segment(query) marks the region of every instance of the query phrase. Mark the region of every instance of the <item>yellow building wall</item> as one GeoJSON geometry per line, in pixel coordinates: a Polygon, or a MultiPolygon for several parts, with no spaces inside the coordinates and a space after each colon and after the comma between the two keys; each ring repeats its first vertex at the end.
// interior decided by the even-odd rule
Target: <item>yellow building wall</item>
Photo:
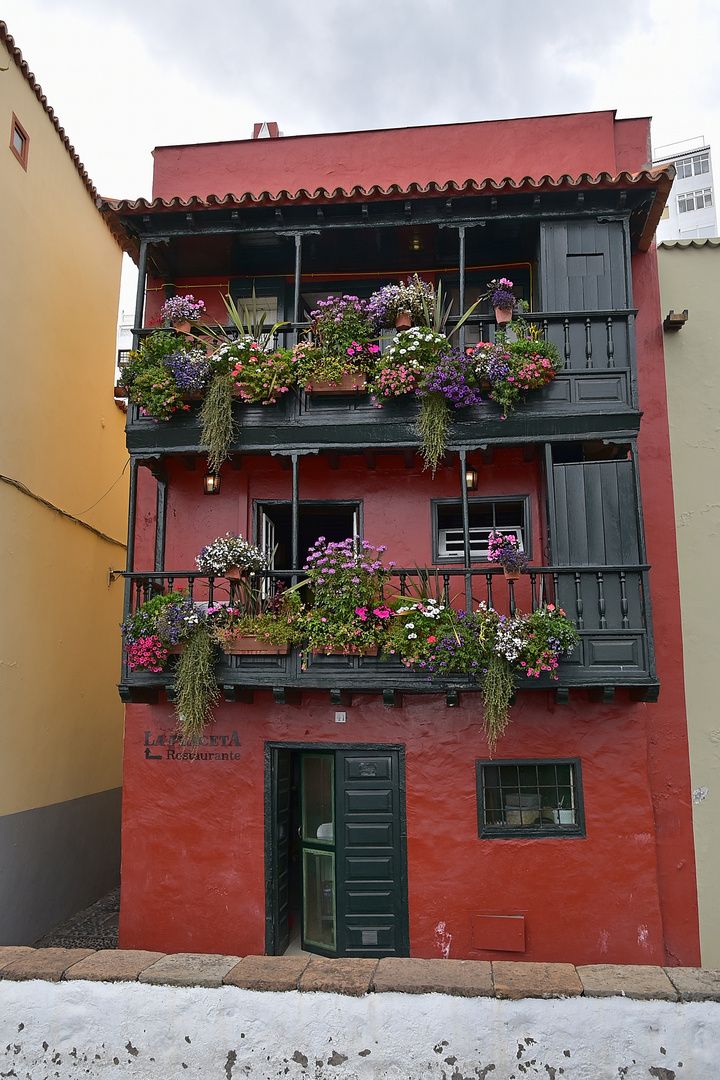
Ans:
{"type": "Polygon", "coordinates": [[[123,415],[113,402],[116,331],[121,255],[57,130],[6,47],[0,44],[0,98],[0,368],[3,377],[0,400],[0,568],[3,601],[0,628],[0,817],[108,791],[121,785],[122,708],[117,691],[120,660],[118,625],[122,617],[122,580],[108,586],[108,567],[124,568],[128,487],[123,415]],[[30,136],[27,172],[9,148],[13,112],[30,136]],[[10,479],[112,539],[104,539],[10,485],[10,479]]]}
{"type": "Polygon", "coordinates": [[[718,705],[720,570],[720,364],[718,357],[716,314],[720,287],[720,240],[699,240],[660,244],[658,254],[663,315],[688,309],[689,319],[681,331],[666,332],[664,338],[676,526],[678,547],[686,693],[693,794],[702,966],[720,969],[720,851],[717,838],[720,819],[720,709],[718,705]]]}

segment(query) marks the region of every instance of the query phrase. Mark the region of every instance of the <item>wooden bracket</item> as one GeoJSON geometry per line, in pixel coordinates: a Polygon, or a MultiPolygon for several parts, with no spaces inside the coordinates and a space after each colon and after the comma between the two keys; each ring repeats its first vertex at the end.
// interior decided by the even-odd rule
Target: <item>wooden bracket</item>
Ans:
{"type": "Polygon", "coordinates": [[[649,686],[633,687],[630,690],[630,700],[634,702],[639,702],[656,703],[658,700],[660,688],[659,684],[649,686]]]}
{"type": "Polygon", "coordinates": [[[600,703],[609,704],[613,703],[615,695],[615,686],[607,686],[589,688],[589,700],[594,703],[600,703]]]}
{"type": "Polygon", "coordinates": [[[383,705],[387,707],[393,707],[397,708],[402,707],[403,701],[401,692],[394,689],[386,689],[388,688],[382,690],[383,701],[383,705]]]}
{"type": "Polygon", "coordinates": [[[228,702],[237,702],[245,704],[253,704],[254,698],[254,690],[239,686],[226,684],[222,687],[225,700],[228,702]]]}
{"type": "Polygon", "coordinates": [[[556,703],[559,705],[567,705],[569,702],[569,687],[557,687],[556,690],[556,703]]]}
{"type": "Polygon", "coordinates": [[[352,693],[348,690],[334,688],[330,690],[330,700],[333,705],[346,707],[350,707],[352,703],[352,693]]]}
{"type": "Polygon", "coordinates": [[[283,687],[273,687],[273,697],[276,704],[283,705],[292,705],[299,706],[302,702],[302,691],[295,689],[283,687]]]}
{"type": "Polygon", "coordinates": [[[446,705],[448,708],[455,707],[459,705],[459,692],[456,690],[446,690],[446,705]]]}

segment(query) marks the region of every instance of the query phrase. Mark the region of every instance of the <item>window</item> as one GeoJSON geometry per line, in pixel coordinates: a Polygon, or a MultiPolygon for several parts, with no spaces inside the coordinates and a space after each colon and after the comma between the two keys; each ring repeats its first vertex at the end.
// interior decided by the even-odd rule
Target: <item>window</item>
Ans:
{"type": "Polygon", "coordinates": [[[706,152],[684,157],[676,160],[675,164],[678,178],[686,178],[694,175],[709,174],[709,152],[706,152]]]}
{"type": "Polygon", "coordinates": [[[585,836],[585,829],[579,759],[512,761],[508,760],[476,761],[478,812],[478,833],[481,838],[511,838],[535,836],[585,836]]]}
{"type": "MultiPolygon", "coordinates": [[[[531,557],[529,534],[526,527],[529,522],[529,496],[513,496],[490,500],[473,498],[469,499],[469,528],[471,559],[475,561],[488,559],[488,534],[493,530],[513,535],[517,538],[522,549],[531,557]]],[[[464,538],[462,516],[462,505],[460,500],[434,500],[432,505],[433,517],[433,562],[464,561],[464,538]]]]}
{"type": "Polygon", "coordinates": [[[713,206],[712,193],[711,187],[697,191],[683,194],[677,196],[678,206],[678,213],[682,213],[713,206]]]}
{"type": "Polygon", "coordinates": [[[10,148],[17,159],[26,171],[27,167],[29,145],[29,135],[13,112],[10,143],[10,148]]]}

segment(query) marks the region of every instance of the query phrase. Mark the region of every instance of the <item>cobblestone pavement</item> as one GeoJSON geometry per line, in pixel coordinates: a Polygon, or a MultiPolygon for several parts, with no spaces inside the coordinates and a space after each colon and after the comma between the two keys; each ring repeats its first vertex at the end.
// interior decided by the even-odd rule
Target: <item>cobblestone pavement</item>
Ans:
{"type": "Polygon", "coordinates": [[[41,939],[33,944],[38,948],[60,947],[104,949],[118,949],[118,923],[120,900],[120,888],[118,887],[87,908],[77,913],[64,923],[55,928],[41,939]]]}

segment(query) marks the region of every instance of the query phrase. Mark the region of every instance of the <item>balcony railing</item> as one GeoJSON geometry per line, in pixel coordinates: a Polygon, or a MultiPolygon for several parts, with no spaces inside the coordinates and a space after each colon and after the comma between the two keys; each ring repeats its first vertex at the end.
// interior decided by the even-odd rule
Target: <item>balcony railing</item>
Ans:
{"type": "MultiPolygon", "coordinates": [[[[524,316],[558,347],[565,365],[550,385],[527,394],[527,401],[505,420],[501,420],[501,408],[491,403],[453,411],[453,438],[460,443],[476,439],[540,438],[565,433],[588,437],[638,424],[628,416],[637,410],[634,371],[634,309],[590,312],[535,313],[524,316]]],[[[284,445],[317,447],[326,442],[342,447],[387,443],[411,445],[415,438],[413,429],[419,406],[414,395],[385,402],[382,409],[375,408],[367,394],[316,396],[294,389],[273,405],[247,405],[238,401],[234,407],[240,430],[236,452],[269,448],[281,451],[284,445]]],[[[127,427],[128,447],[135,452],[200,448],[199,404],[193,404],[190,411],[161,424],[141,415],[137,406],[129,406],[127,427]]],[[[489,316],[476,316],[468,320],[468,339],[494,340],[495,320],[489,316]]],[[[307,323],[288,324],[277,336],[280,343],[292,343],[307,323]]]]}
{"type": "MultiPolygon", "coordinates": [[[[559,694],[573,686],[599,688],[607,700],[616,687],[629,686],[640,699],[657,693],[649,599],[648,564],[617,566],[533,567],[516,583],[506,580],[500,568],[486,566],[470,568],[395,569],[384,595],[417,598],[419,584],[457,609],[475,607],[481,602],[502,614],[532,611],[546,603],[561,607],[578,629],[580,643],[571,656],[560,661],[557,683],[546,677],[516,684],[522,689],[558,688],[559,694]]],[[[472,675],[454,675],[429,681],[425,675],[404,667],[396,657],[345,655],[307,655],[296,649],[283,656],[221,656],[216,666],[218,680],[231,700],[239,689],[271,689],[278,695],[289,689],[380,692],[444,692],[448,687],[471,689],[476,685],[472,675]]],[[[233,585],[222,578],[206,576],[193,572],[128,573],[128,616],[151,596],[175,589],[185,590],[196,602],[231,600],[233,585]]],[[[131,672],[124,666],[121,691],[128,701],[145,687],[172,687],[172,669],[157,674],[131,672]]],[[[303,575],[278,570],[267,576],[290,583],[303,575]]]]}

